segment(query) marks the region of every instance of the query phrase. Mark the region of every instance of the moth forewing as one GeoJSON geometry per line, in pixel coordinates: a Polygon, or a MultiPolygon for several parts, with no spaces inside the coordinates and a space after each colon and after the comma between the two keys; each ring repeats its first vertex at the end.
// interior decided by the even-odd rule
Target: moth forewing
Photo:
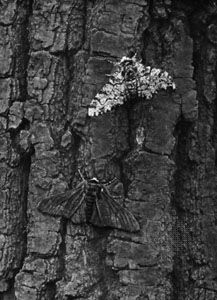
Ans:
{"type": "Polygon", "coordinates": [[[52,216],[62,216],[65,205],[68,200],[71,194],[71,191],[67,191],[69,192],[60,193],[56,195],[51,196],[44,199],[40,202],[37,208],[41,213],[48,214],[52,216]]]}
{"type": "Polygon", "coordinates": [[[81,204],[81,200],[85,201],[84,197],[85,193],[84,192],[84,187],[85,183],[81,182],[76,188],[66,192],[57,194],[50,197],[44,199],[39,203],[38,208],[39,211],[45,214],[48,214],[54,216],[61,216],[69,219],[73,213],[74,214],[78,209],[78,208],[81,204]]]}

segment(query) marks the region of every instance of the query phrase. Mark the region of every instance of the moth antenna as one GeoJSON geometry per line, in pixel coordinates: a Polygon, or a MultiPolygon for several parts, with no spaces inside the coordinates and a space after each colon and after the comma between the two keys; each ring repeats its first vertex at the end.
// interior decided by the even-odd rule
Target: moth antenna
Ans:
{"type": "Polygon", "coordinates": [[[106,61],[107,61],[113,65],[116,63],[116,62],[109,59],[106,59],[106,61]]]}
{"type": "Polygon", "coordinates": [[[107,182],[103,182],[104,185],[107,186],[111,185],[112,184],[116,181],[118,181],[118,179],[115,175],[111,180],[107,182]]]}
{"type": "Polygon", "coordinates": [[[78,170],[79,174],[83,182],[84,180],[85,182],[85,179],[80,170],[79,168],[78,170]]]}
{"type": "Polygon", "coordinates": [[[105,74],[106,77],[113,77],[113,74],[105,74]]]}

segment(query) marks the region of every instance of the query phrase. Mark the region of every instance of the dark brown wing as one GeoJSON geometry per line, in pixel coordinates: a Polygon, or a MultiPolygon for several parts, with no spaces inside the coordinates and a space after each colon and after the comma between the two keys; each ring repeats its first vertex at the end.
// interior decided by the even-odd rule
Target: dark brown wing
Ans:
{"type": "Polygon", "coordinates": [[[90,222],[94,225],[100,227],[110,227],[120,229],[126,231],[132,232],[136,232],[140,230],[140,226],[135,218],[132,213],[122,206],[111,196],[106,187],[102,186],[100,194],[96,199],[94,205],[93,213],[90,222]]]}
{"type": "Polygon", "coordinates": [[[86,203],[85,199],[86,197],[86,193],[84,189],[79,195],[77,195],[73,202],[68,202],[64,210],[64,216],[71,219],[72,223],[77,224],[87,223],[86,222],[86,216],[85,212],[86,208],[86,203]]]}
{"type": "Polygon", "coordinates": [[[85,201],[85,183],[82,182],[82,183],[78,185],[75,189],[46,198],[41,201],[38,206],[38,210],[43,213],[46,214],[53,216],[64,217],[69,219],[70,218],[71,218],[73,222],[73,215],[75,215],[79,214],[79,218],[75,218],[74,223],[82,223],[86,221],[85,218],[85,213],[81,211],[84,210],[85,201]]]}

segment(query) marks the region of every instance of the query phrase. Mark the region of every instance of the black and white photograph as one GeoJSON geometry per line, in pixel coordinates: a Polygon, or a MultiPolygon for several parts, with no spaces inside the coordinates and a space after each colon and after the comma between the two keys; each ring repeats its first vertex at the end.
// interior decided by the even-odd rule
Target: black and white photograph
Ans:
{"type": "Polygon", "coordinates": [[[217,0],[0,0],[0,300],[217,300],[217,0]]]}

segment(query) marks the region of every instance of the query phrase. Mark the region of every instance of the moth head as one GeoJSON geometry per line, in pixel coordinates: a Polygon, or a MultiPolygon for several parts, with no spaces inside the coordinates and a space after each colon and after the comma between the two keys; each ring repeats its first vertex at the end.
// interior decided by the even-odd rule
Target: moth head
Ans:
{"type": "Polygon", "coordinates": [[[94,177],[90,179],[90,182],[93,183],[99,183],[99,180],[95,177],[94,177]]]}

